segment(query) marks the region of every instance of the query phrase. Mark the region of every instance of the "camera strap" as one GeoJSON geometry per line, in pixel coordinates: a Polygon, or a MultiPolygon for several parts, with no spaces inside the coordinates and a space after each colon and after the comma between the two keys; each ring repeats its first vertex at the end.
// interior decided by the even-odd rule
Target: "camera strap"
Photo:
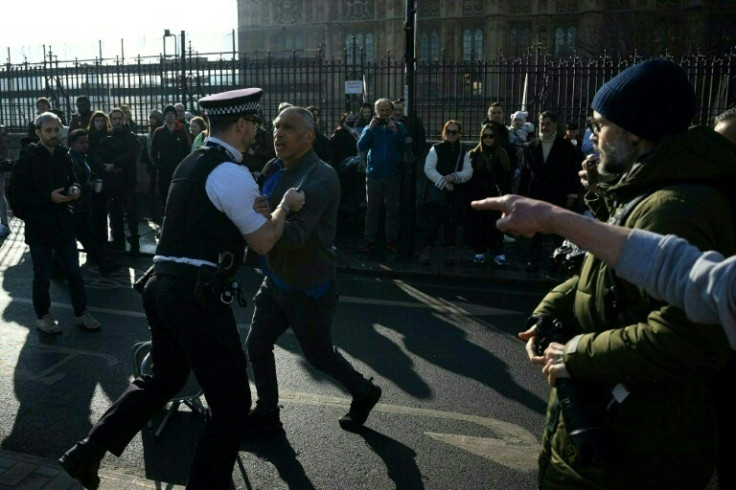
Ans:
{"type": "MultiPolygon", "coordinates": [[[[611,286],[605,291],[605,303],[610,306],[611,315],[609,319],[616,322],[627,323],[636,320],[626,307],[626,299],[623,293],[623,286],[620,279],[611,267],[607,267],[606,270],[611,286]]],[[[620,226],[625,226],[627,220],[636,207],[649,196],[660,188],[655,189],[648,189],[633,198],[623,207],[618,209],[615,213],[608,221],[609,224],[620,226]]]]}

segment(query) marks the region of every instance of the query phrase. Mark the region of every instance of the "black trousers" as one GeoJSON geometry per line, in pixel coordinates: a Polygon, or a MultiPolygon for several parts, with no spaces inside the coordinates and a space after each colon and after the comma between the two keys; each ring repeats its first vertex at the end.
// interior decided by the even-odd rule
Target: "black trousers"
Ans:
{"type": "Polygon", "coordinates": [[[319,298],[312,297],[301,291],[287,291],[277,286],[270,278],[265,278],[254,300],[255,309],[246,343],[251,362],[258,397],[257,406],[260,411],[271,413],[278,409],[278,385],[274,353],[274,346],[277,340],[288,328],[292,329],[308,362],[315,368],[334,378],[355,398],[367,395],[371,385],[340,353],[332,343],[332,319],[339,300],[337,285],[333,282],[325,293],[319,298]]]}
{"type": "Polygon", "coordinates": [[[128,230],[130,237],[138,237],[138,217],[135,198],[135,188],[122,188],[120,189],[112,189],[107,191],[107,204],[110,215],[110,229],[113,242],[125,243],[125,237],[124,227],[127,221],[128,230]]]}
{"type": "Polygon", "coordinates": [[[152,374],[136,378],[90,431],[89,438],[119,456],[130,441],[167,402],[184,387],[191,368],[204,392],[210,413],[204,432],[197,446],[189,477],[187,488],[191,490],[203,489],[222,490],[229,489],[233,470],[239,447],[239,431],[249,411],[251,398],[246,370],[247,361],[237,329],[233,313],[229,306],[220,305],[214,309],[205,310],[198,306],[193,295],[195,279],[162,274],[153,275],[144,289],[144,307],[151,330],[152,374]]]}
{"type": "Polygon", "coordinates": [[[166,203],[168,195],[169,188],[173,177],[173,170],[171,173],[159,170],[158,169],[157,180],[157,185],[161,196],[162,206],[162,217],[165,213],[166,203]]]}
{"type": "Polygon", "coordinates": [[[104,247],[107,245],[108,239],[107,197],[103,187],[103,191],[99,193],[91,193],[91,236],[98,247],[104,247]]]}

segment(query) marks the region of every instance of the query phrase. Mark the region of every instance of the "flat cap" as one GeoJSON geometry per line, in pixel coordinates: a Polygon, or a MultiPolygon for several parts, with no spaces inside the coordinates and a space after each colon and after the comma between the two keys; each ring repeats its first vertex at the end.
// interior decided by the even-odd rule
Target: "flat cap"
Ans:
{"type": "Polygon", "coordinates": [[[264,91],[259,88],[247,88],[224,92],[212,95],[199,99],[199,104],[205,111],[208,116],[239,115],[246,114],[253,117],[254,120],[261,121],[259,114],[259,101],[264,91]]]}

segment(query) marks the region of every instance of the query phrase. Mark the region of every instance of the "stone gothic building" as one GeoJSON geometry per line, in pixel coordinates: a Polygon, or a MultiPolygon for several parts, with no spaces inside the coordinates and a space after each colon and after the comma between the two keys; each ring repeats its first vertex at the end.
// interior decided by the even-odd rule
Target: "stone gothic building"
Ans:
{"type": "MultiPolygon", "coordinates": [[[[575,53],[582,55],[598,55],[605,51],[613,56],[637,53],[644,56],[668,52],[676,56],[696,53],[723,53],[736,46],[736,0],[459,0],[455,1],[417,0],[416,52],[419,61],[492,59],[500,55],[517,56],[525,53],[529,47],[537,43],[548,48],[554,56],[562,57],[575,53]]],[[[322,48],[326,58],[346,59],[349,63],[381,59],[389,52],[399,59],[404,53],[404,34],[405,0],[281,0],[274,2],[259,0],[238,0],[239,50],[249,56],[270,53],[272,57],[310,56],[322,48]]]]}

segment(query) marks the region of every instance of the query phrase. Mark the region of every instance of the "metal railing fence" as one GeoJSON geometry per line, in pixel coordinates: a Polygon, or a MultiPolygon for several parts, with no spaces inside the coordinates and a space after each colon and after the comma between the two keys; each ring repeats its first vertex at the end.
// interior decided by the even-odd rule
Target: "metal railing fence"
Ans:
{"type": "MultiPolygon", "coordinates": [[[[195,113],[198,108],[196,101],[203,95],[245,86],[258,86],[266,90],[262,102],[267,119],[275,117],[278,104],[284,100],[297,105],[315,105],[321,108],[323,132],[330,134],[345,110],[357,111],[363,101],[372,102],[379,97],[400,98],[404,92],[404,61],[389,54],[369,63],[359,57],[327,60],[319,49],[314,55],[275,58],[267,54],[251,56],[228,53],[201,55],[190,52],[183,58],[138,58],[132,63],[119,60],[61,61],[0,65],[0,122],[12,132],[24,132],[36,111],[35,100],[44,95],[69,118],[75,108],[75,98],[80,95],[89,95],[93,109],[108,111],[123,102],[131,107],[135,119],[143,129],[150,109],[162,109],[165,104],[181,101],[195,113]],[[345,81],[361,81],[363,94],[345,95],[345,81]]],[[[595,58],[555,58],[541,46],[535,46],[523,57],[463,62],[446,59],[416,65],[415,109],[430,137],[436,137],[446,119],[457,119],[464,125],[466,139],[474,139],[490,102],[498,100],[504,105],[507,115],[522,108],[523,100],[532,119],[545,109],[555,111],[563,122],[584,123],[594,94],[602,84],[623,69],[642,59],[636,56],[614,59],[604,54],[595,58]]],[[[735,50],[719,56],[694,55],[673,60],[685,68],[696,91],[698,106],[695,124],[709,124],[714,116],[734,104],[736,97],[735,50]]]]}

